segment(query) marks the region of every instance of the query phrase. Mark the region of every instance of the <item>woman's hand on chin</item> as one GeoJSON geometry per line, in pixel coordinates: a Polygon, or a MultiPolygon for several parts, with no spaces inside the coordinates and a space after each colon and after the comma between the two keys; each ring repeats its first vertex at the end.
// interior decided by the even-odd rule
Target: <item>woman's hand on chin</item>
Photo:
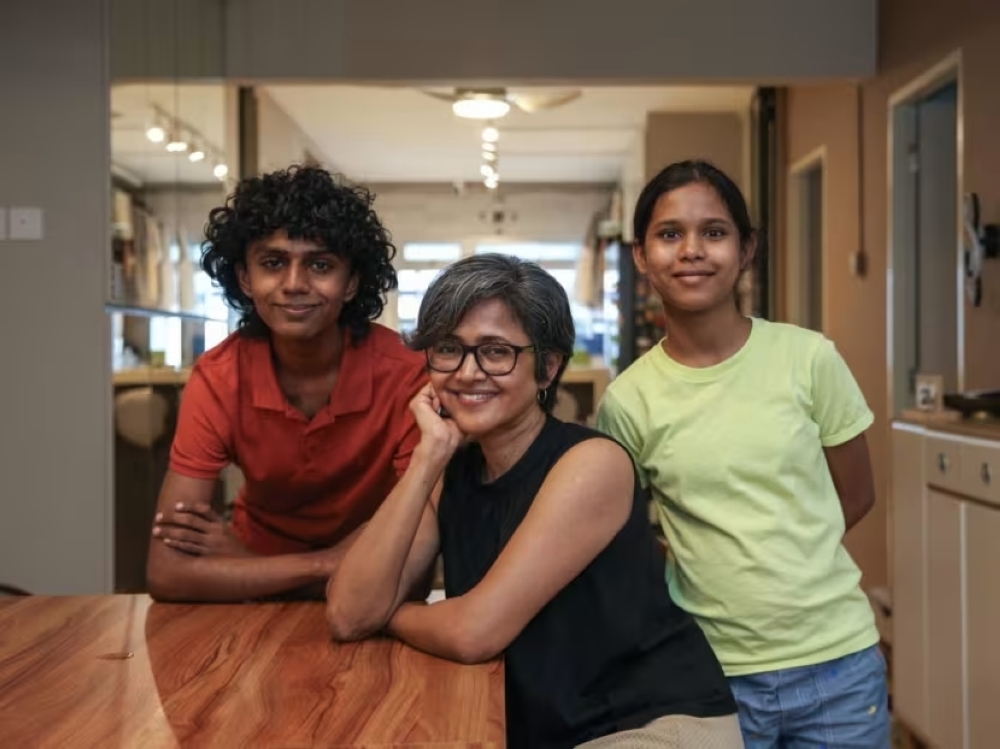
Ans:
{"type": "Polygon", "coordinates": [[[451,418],[443,415],[440,401],[432,386],[428,383],[411,401],[410,406],[421,432],[421,439],[418,450],[431,458],[447,462],[458,448],[466,441],[466,437],[451,418]]]}

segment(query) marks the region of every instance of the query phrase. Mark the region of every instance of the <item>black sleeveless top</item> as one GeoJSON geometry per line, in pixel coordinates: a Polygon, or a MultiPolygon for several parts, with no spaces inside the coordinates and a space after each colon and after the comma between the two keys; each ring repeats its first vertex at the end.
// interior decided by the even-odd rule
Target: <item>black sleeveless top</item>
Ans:
{"type": "MultiPolygon", "coordinates": [[[[706,718],[736,713],[737,708],[719,663],[695,621],[671,601],[664,577],[664,559],[650,527],[642,492],[637,478],[632,511],[624,527],[594,561],[547,604],[505,650],[508,747],[514,749],[573,747],[588,740],[641,726],[672,713],[706,718]]],[[[592,430],[549,417],[542,431],[519,461],[493,483],[483,483],[485,464],[479,445],[471,444],[458,452],[447,467],[438,513],[446,592],[449,597],[464,595],[481,581],[524,518],[550,470],[571,447],[586,440],[606,437],[592,430]]]]}

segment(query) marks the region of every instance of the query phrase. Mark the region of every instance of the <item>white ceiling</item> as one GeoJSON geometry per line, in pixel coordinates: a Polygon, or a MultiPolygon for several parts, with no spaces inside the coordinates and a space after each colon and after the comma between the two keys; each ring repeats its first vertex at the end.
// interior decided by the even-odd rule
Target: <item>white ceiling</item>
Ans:
{"type": "MultiPolygon", "coordinates": [[[[266,86],[266,91],[322,151],[319,155],[326,163],[359,182],[479,182],[481,122],[457,118],[446,103],[409,88],[364,86],[266,86]]],[[[626,159],[642,134],[648,112],[746,112],[753,89],[746,87],[584,87],[580,98],[555,109],[529,114],[514,109],[500,121],[499,170],[502,182],[613,182],[620,178],[626,159]]],[[[209,160],[192,164],[185,154],[171,154],[145,138],[156,105],[201,133],[209,146],[224,154],[225,91],[222,85],[129,84],[112,87],[112,161],[118,169],[148,183],[216,183],[209,160]]],[[[531,93],[566,90],[524,86],[515,91],[531,93]]]]}
{"type": "Polygon", "coordinates": [[[173,154],[165,151],[165,143],[155,144],[146,139],[146,131],[153,123],[155,105],[200,133],[209,146],[224,154],[225,90],[222,85],[185,85],[175,86],[171,84],[133,85],[113,85],[111,92],[111,139],[112,161],[117,170],[145,183],[198,183],[219,184],[212,173],[213,165],[209,159],[195,163],[190,162],[186,154],[173,154]]]}
{"type": "MultiPolygon", "coordinates": [[[[267,92],[321,149],[327,162],[352,178],[364,182],[451,182],[480,180],[482,123],[454,116],[449,104],[409,88],[318,86],[268,86],[267,92]]],[[[555,109],[529,114],[514,109],[497,123],[501,133],[499,173],[503,182],[612,182],[619,178],[630,149],[643,132],[648,111],[700,112],[746,112],[753,89],[746,87],[585,87],[580,98],[555,109]]],[[[530,93],[565,90],[532,87],[515,90],[530,93]]]]}

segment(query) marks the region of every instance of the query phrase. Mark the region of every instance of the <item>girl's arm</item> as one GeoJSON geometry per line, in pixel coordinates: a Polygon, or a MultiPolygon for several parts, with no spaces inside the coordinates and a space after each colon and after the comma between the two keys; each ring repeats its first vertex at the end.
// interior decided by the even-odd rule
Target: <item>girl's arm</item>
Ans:
{"type": "Polygon", "coordinates": [[[820,439],[843,511],[846,531],[857,524],[871,509],[875,502],[874,482],[867,443],[864,434],[873,422],[874,417],[855,378],[832,342],[823,338],[814,351],[812,362],[812,417],[818,426],[820,439]]]}
{"type": "Polygon", "coordinates": [[[389,622],[389,632],[412,646],[438,656],[465,663],[483,662],[499,655],[551,599],[582,572],[614,538],[627,521],[633,504],[634,468],[625,450],[606,439],[590,439],[572,448],[553,467],[521,525],[482,581],[465,595],[431,605],[403,604],[389,622]]]}
{"type": "Polygon", "coordinates": [[[874,506],[876,498],[874,481],[870,457],[864,433],[840,445],[824,448],[826,458],[843,511],[845,520],[845,531],[850,529],[863,519],[874,506]]]}

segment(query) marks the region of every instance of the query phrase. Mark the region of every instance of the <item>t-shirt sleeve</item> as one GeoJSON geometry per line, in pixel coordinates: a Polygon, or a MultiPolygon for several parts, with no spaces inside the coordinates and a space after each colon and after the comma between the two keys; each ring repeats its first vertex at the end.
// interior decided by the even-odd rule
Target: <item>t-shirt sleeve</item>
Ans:
{"type": "Polygon", "coordinates": [[[231,439],[229,417],[204,374],[196,367],[193,371],[183,391],[176,430],[170,457],[170,468],[178,474],[199,479],[217,479],[220,473],[232,460],[230,447],[231,439]]]}
{"type": "Polygon", "coordinates": [[[596,428],[619,442],[629,453],[636,467],[640,482],[643,488],[647,487],[649,483],[648,475],[641,465],[640,460],[644,441],[642,430],[638,425],[634,416],[621,403],[609,389],[604,395],[599,405],[596,418],[596,428]]]}
{"type": "Polygon", "coordinates": [[[400,387],[400,397],[397,403],[397,417],[399,422],[397,446],[393,461],[397,476],[401,477],[408,468],[413,452],[421,440],[421,433],[410,408],[410,403],[415,396],[428,382],[425,366],[421,360],[405,376],[400,387]]]}
{"type": "Polygon", "coordinates": [[[859,386],[846,363],[830,340],[824,339],[816,351],[812,366],[812,417],[819,427],[820,440],[823,447],[833,447],[847,442],[863,433],[874,422],[874,416],[867,404],[859,386]]]}

